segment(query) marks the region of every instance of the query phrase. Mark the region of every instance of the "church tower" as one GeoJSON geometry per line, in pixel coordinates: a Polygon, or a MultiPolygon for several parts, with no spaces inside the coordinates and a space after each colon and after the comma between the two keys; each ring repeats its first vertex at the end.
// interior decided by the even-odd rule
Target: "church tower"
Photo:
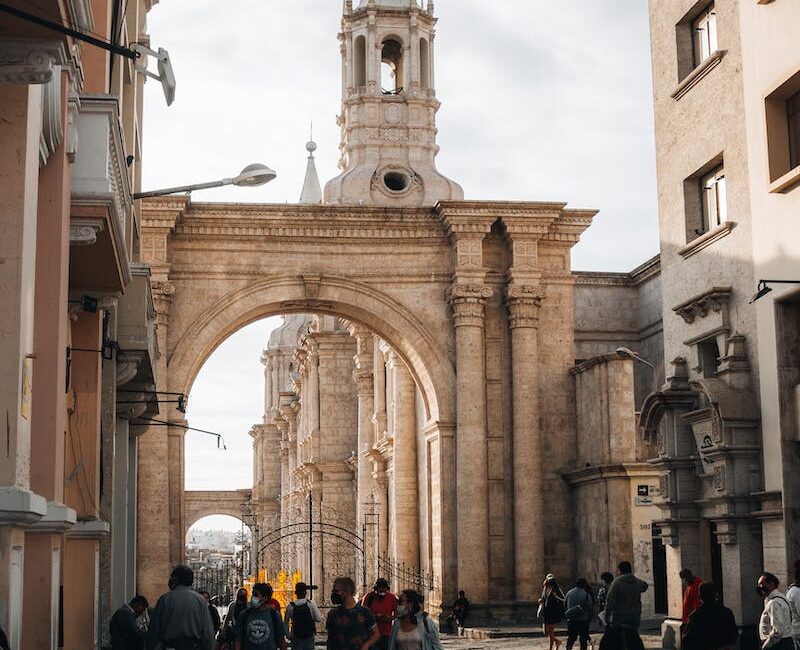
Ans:
{"type": "Polygon", "coordinates": [[[343,61],[342,76],[342,114],[338,117],[342,131],[340,168],[343,172],[325,187],[325,202],[331,204],[370,205],[397,207],[432,205],[441,200],[462,200],[464,195],[461,187],[438,172],[434,163],[437,153],[435,117],[440,105],[436,98],[434,79],[434,42],[436,19],[433,14],[433,2],[429,0],[424,7],[414,0],[345,0],[340,40],[343,61]]]}

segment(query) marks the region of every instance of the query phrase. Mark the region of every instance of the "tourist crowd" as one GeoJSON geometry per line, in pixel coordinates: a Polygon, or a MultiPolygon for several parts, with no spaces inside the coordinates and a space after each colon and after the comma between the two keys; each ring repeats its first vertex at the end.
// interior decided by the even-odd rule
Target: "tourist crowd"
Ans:
{"type": "MultiPolygon", "coordinates": [[[[222,618],[206,592],[193,591],[193,571],[187,566],[176,566],[169,579],[168,588],[151,611],[145,598],[137,596],[117,610],[110,622],[111,650],[288,650],[313,650],[322,614],[309,594],[314,587],[298,582],[294,596],[281,617],[281,607],[268,583],[255,583],[250,597],[242,587],[222,618]]],[[[617,566],[617,577],[604,572],[597,590],[583,577],[564,593],[553,573],[545,576],[537,611],[551,650],[559,650],[562,644],[555,629],[566,620],[567,630],[566,650],[571,650],[578,641],[581,650],[593,649],[592,630],[601,633],[599,650],[645,650],[639,632],[642,620],[642,595],[649,585],[635,576],[630,563],[624,560],[617,566]]],[[[334,580],[325,627],[328,650],[442,650],[438,625],[423,609],[423,596],[413,589],[392,594],[388,580],[378,578],[372,590],[358,601],[354,581],[346,576],[334,580]]],[[[732,650],[739,642],[739,629],[732,612],[722,604],[719,589],[685,568],[679,574],[684,586],[680,632],[681,650],[732,650]]],[[[764,603],[758,628],[761,650],[794,650],[800,646],[800,561],[795,568],[795,580],[784,595],[776,575],[765,572],[759,578],[755,589],[764,603]]],[[[443,621],[450,632],[463,628],[469,615],[470,604],[462,590],[452,605],[452,614],[443,621]]]]}

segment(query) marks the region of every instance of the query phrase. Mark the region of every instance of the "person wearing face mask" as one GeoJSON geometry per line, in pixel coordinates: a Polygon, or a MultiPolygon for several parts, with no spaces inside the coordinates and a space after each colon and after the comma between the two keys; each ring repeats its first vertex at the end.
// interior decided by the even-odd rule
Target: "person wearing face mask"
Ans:
{"type": "Polygon", "coordinates": [[[388,644],[388,650],[442,650],[443,647],[435,624],[429,620],[428,614],[422,610],[423,598],[419,593],[413,590],[405,590],[400,594],[396,617],[388,644]]]}
{"type": "Polygon", "coordinates": [[[381,637],[375,647],[378,650],[386,650],[392,630],[392,622],[397,611],[398,599],[390,590],[390,583],[384,578],[379,578],[376,582],[372,591],[367,594],[361,603],[372,612],[376,620],[381,637]]]}
{"type": "Polygon", "coordinates": [[[778,589],[779,581],[777,577],[770,573],[765,573],[760,576],[757,585],[757,592],[764,601],[764,606],[759,625],[759,634],[763,649],[786,650],[794,650],[794,635],[799,632],[800,622],[797,614],[791,604],[778,589]]]}
{"type": "Polygon", "coordinates": [[[235,640],[235,635],[234,631],[237,619],[247,607],[248,593],[246,589],[240,588],[237,592],[235,600],[230,603],[224,622],[223,627],[219,634],[219,650],[232,650],[235,640]]]}
{"type": "Polygon", "coordinates": [[[147,650],[163,649],[184,650],[212,650],[214,639],[211,619],[205,599],[198,593],[191,589],[194,576],[192,569],[184,565],[178,565],[173,570],[169,580],[170,590],[159,598],[153,613],[145,644],[147,650]]]}
{"type": "Polygon", "coordinates": [[[137,625],[137,619],[143,616],[149,606],[147,599],[142,596],[135,596],[130,602],[125,604],[117,610],[111,618],[109,625],[109,630],[112,650],[143,650],[147,630],[140,629],[137,625]]]}
{"type": "Polygon", "coordinates": [[[236,635],[235,650],[287,650],[287,646],[283,623],[279,614],[270,603],[273,593],[270,585],[263,583],[256,583],[253,587],[253,594],[251,600],[251,606],[242,613],[237,621],[235,629],[236,635]]]}
{"type": "Polygon", "coordinates": [[[339,577],[334,582],[330,601],[335,607],[329,611],[326,623],[326,629],[328,634],[327,643],[327,650],[368,650],[374,646],[380,638],[380,633],[372,612],[367,608],[357,603],[354,598],[355,586],[351,578],[345,577],[339,577]]]}

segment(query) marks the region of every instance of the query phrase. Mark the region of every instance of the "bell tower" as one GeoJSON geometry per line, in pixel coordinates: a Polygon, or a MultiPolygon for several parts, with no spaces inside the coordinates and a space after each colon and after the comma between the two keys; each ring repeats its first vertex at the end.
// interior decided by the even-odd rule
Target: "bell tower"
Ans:
{"type": "Polygon", "coordinates": [[[438,172],[434,163],[437,153],[435,116],[440,105],[435,95],[434,56],[435,19],[432,0],[422,7],[419,0],[345,0],[340,38],[342,58],[342,112],[338,119],[342,130],[340,167],[343,172],[325,186],[325,202],[331,204],[394,206],[398,207],[432,205],[441,200],[463,200],[463,188],[438,172]]]}

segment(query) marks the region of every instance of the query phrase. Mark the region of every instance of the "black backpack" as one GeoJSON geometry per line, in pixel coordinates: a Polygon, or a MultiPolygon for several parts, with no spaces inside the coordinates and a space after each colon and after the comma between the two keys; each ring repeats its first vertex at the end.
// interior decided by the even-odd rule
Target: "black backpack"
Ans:
{"type": "Polygon", "coordinates": [[[292,626],[292,637],[299,639],[306,639],[314,637],[316,633],[316,626],[312,616],[309,604],[307,602],[301,605],[294,605],[291,618],[292,626]]]}

